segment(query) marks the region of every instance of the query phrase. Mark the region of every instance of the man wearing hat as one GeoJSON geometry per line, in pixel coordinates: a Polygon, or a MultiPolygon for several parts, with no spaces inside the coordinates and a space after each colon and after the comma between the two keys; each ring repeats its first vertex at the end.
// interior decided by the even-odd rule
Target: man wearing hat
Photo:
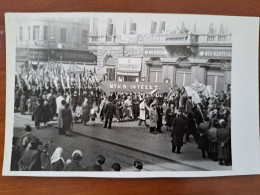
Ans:
{"type": "Polygon", "coordinates": [[[38,150],[38,146],[42,144],[38,138],[34,137],[30,142],[31,147],[25,150],[21,158],[18,163],[19,167],[19,171],[41,171],[41,164],[40,151],[38,150]]]}
{"type": "Polygon", "coordinates": [[[163,126],[162,121],[164,113],[164,111],[162,107],[162,102],[159,102],[159,103],[156,109],[158,117],[157,123],[157,127],[156,130],[158,133],[162,133],[161,127],[163,126]]]}
{"type": "Polygon", "coordinates": [[[72,154],[72,158],[70,163],[65,165],[64,170],[65,171],[84,171],[84,168],[79,164],[80,162],[83,158],[83,156],[82,151],[79,150],[75,150],[72,154]]]}
{"type": "Polygon", "coordinates": [[[112,97],[109,97],[109,102],[105,107],[105,121],[104,128],[107,128],[107,124],[109,125],[108,128],[111,129],[112,121],[114,113],[115,115],[116,108],[114,102],[113,104],[113,100],[112,97]]]}

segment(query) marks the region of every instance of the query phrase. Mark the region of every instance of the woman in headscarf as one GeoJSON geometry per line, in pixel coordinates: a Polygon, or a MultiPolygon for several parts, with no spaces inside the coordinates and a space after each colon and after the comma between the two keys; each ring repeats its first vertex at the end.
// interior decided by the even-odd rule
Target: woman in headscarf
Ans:
{"type": "Polygon", "coordinates": [[[65,163],[63,157],[62,159],[63,149],[61,147],[57,147],[54,152],[51,158],[51,166],[50,171],[63,171],[63,170],[65,163]]]}
{"type": "Polygon", "coordinates": [[[72,158],[70,162],[66,163],[65,168],[64,166],[64,171],[84,171],[85,169],[79,164],[82,159],[83,159],[83,155],[81,151],[79,150],[75,150],[72,154],[72,158]]]}

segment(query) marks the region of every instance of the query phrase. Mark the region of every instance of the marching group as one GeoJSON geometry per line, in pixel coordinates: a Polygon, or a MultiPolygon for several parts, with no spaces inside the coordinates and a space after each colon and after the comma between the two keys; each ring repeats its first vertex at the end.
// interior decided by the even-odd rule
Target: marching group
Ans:
{"type": "MultiPolygon", "coordinates": [[[[191,134],[201,150],[202,158],[208,157],[214,161],[219,161],[219,165],[231,165],[231,124],[230,93],[224,93],[224,91],[211,97],[199,93],[201,101],[200,103],[195,104],[184,88],[179,89],[176,85],[174,89],[171,88],[168,93],[161,94],[157,93],[115,93],[107,94],[98,87],[95,89],[82,91],[80,95],[76,90],[57,91],[53,89],[41,91],[25,91],[17,86],[15,93],[15,111],[19,111],[23,114],[27,113],[32,114],[32,118],[35,122],[35,127],[40,129],[40,122],[46,126],[48,121],[54,120],[56,116],[58,121],[59,134],[68,136],[72,136],[72,122],[80,120],[86,126],[90,120],[90,124],[94,126],[96,117],[99,116],[104,123],[104,128],[111,128],[114,115],[117,122],[119,122],[139,120],[138,125],[144,125],[149,128],[151,134],[164,133],[161,128],[165,125],[167,131],[171,131],[172,145],[172,152],[177,154],[181,153],[181,148],[185,142],[190,142],[191,134]]],[[[64,163],[64,170],[73,168],[65,168],[68,167],[74,167],[74,162],[79,163],[83,156],[81,151],[75,151],[72,155],[72,160],[68,164],[61,160],[61,154],[63,150],[60,148],[53,154],[52,158],[64,163]]],[[[33,147],[36,138],[29,140],[30,136],[25,136],[27,141],[20,139],[19,143],[24,149],[25,154],[33,148],[37,147],[33,147]]],[[[20,151],[20,161],[15,158],[15,162],[28,163],[28,161],[34,161],[32,158],[33,154],[25,155],[20,151]]],[[[96,161],[101,167],[104,157],[99,156],[96,161]]],[[[120,165],[116,163],[113,167],[120,170],[120,165]]],[[[12,156],[19,156],[14,153],[12,156]]]]}

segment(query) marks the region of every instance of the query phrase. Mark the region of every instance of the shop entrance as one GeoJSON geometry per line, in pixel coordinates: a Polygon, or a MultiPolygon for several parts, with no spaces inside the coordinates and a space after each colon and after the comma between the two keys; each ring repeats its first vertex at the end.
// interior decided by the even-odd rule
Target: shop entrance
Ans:
{"type": "Polygon", "coordinates": [[[190,70],[178,70],[176,71],[176,75],[175,84],[180,88],[184,86],[189,86],[191,83],[191,74],[190,70]]]}

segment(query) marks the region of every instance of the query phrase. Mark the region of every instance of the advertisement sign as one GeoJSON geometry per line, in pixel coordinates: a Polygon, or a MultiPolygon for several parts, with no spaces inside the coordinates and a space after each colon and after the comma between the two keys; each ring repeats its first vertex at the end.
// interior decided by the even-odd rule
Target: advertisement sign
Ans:
{"type": "Polygon", "coordinates": [[[149,93],[156,89],[158,89],[157,93],[165,93],[169,92],[169,89],[170,85],[166,83],[162,83],[144,82],[128,82],[110,81],[106,81],[102,83],[102,87],[103,91],[108,92],[106,93],[113,92],[138,92],[149,93]]]}
{"type": "Polygon", "coordinates": [[[140,72],[141,70],[142,59],[140,58],[118,58],[118,71],[121,72],[140,72]]]}
{"type": "Polygon", "coordinates": [[[147,47],[149,48],[144,48],[144,57],[167,57],[167,52],[164,48],[158,47],[159,48],[153,47],[147,47]]]}
{"type": "Polygon", "coordinates": [[[232,49],[230,48],[199,48],[198,51],[198,57],[201,58],[218,59],[231,59],[232,55],[232,49]]]}

